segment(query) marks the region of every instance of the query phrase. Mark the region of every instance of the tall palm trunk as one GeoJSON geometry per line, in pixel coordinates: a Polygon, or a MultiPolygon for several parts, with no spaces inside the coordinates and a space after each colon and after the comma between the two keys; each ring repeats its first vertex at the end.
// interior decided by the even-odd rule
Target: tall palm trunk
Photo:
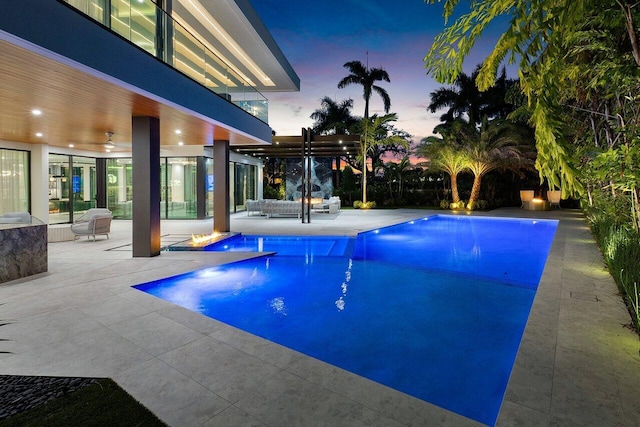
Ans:
{"type": "Polygon", "coordinates": [[[457,203],[460,201],[457,182],[457,174],[453,173],[450,174],[451,184],[451,188],[453,203],[457,203]]]}
{"type": "Polygon", "coordinates": [[[478,199],[479,198],[481,185],[482,175],[478,174],[474,174],[474,180],[470,197],[467,207],[470,209],[473,209],[473,206],[478,199]]]}
{"type": "Polygon", "coordinates": [[[366,204],[367,202],[367,149],[368,127],[368,101],[365,104],[365,137],[363,147],[363,165],[362,172],[363,176],[362,183],[362,193],[363,203],[366,204]]]}

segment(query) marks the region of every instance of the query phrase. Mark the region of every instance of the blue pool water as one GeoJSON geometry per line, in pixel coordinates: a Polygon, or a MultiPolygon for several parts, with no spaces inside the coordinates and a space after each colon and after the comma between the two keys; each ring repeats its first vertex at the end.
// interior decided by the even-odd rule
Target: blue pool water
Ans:
{"type": "Polygon", "coordinates": [[[320,256],[343,256],[351,239],[343,236],[267,236],[245,235],[237,235],[228,239],[208,245],[204,251],[215,251],[236,252],[240,251],[257,252],[275,252],[280,255],[290,255],[307,256],[311,255],[320,256]]]}
{"type": "MultiPolygon", "coordinates": [[[[300,244],[298,253],[290,248],[298,238],[291,237],[287,242],[274,249],[278,254],[220,266],[136,286],[141,290],[322,360],[483,423],[491,425],[495,423],[515,357],[558,221],[459,217],[439,215],[360,234],[354,239],[300,244]],[[320,252],[310,254],[307,250],[317,244],[320,252]]],[[[247,244],[238,238],[237,248],[247,244]]]]}

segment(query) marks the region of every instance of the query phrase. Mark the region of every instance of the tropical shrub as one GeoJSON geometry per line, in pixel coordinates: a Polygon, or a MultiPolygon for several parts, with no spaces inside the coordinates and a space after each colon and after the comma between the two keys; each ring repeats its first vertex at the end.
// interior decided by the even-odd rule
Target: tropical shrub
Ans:
{"type": "Polygon", "coordinates": [[[447,200],[442,200],[440,203],[440,208],[445,210],[450,208],[450,202],[447,200]]]}
{"type": "Polygon", "coordinates": [[[471,200],[467,205],[467,209],[472,210],[486,210],[488,206],[488,202],[485,200],[477,200],[473,202],[471,200]]]}
{"type": "Polygon", "coordinates": [[[374,209],[376,206],[376,202],[374,201],[363,202],[359,200],[356,200],[352,206],[356,209],[364,209],[362,210],[369,209],[374,209]]]}
{"type": "MultiPolygon", "coordinates": [[[[593,234],[599,246],[610,273],[614,279],[622,296],[626,303],[632,318],[632,323],[638,333],[640,333],[640,262],[640,233],[634,229],[625,214],[618,213],[613,215],[610,211],[617,203],[611,203],[604,206],[595,205],[591,207],[585,206],[585,213],[593,234]]],[[[612,201],[609,197],[601,197],[601,201],[605,200],[612,201]]]]}
{"type": "Polygon", "coordinates": [[[279,191],[270,185],[266,184],[263,189],[263,198],[266,199],[278,199],[279,197],[279,191]]]}

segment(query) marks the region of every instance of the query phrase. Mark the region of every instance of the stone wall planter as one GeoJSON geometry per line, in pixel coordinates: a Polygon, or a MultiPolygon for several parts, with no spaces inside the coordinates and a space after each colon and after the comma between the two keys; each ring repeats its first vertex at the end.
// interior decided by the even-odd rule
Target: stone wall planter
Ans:
{"type": "Polygon", "coordinates": [[[0,283],[2,283],[48,271],[48,252],[47,239],[48,233],[46,224],[0,224],[0,283]]]}

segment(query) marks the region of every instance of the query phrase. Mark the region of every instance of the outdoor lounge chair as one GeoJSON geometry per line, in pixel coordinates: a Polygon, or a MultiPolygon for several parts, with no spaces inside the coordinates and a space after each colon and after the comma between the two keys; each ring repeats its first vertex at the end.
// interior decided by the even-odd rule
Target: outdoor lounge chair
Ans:
{"type": "Polygon", "coordinates": [[[547,192],[547,198],[550,204],[551,208],[560,208],[561,195],[561,191],[559,190],[550,191],[552,190],[548,191],[547,192]]]}
{"type": "Polygon", "coordinates": [[[254,200],[248,199],[245,204],[246,206],[247,216],[251,216],[251,215],[256,213],[259,215],[263,215],[263,206],[266,202],[263,200],[254,200]]]}
{"type": "Polygon", "coordinates": [[[93,236],[94,242],[96,239],[96,235],[106,235],[109,239],[110,228],[112,217],[111,212],[107,209],[94,208],[90,209],[76,221],[71,226],[71,230],[74,235],[74,241],[77,236],[81,236],[86,235],[89,239],[89,236],[93,236]]]}
{"type": "Polygon", "coordinates": [[[31,224],[32,222],[31,215],[27,212],[11,212],[0,215],[0,224],[31,224]]]}
{"type": "Polygon", "coordinates": [[[521,208],[524,208],[527,202],[531,202],[533,200],[534,196],[534,190],[524,190],[520,191],[521,204],[521,208]]]}

